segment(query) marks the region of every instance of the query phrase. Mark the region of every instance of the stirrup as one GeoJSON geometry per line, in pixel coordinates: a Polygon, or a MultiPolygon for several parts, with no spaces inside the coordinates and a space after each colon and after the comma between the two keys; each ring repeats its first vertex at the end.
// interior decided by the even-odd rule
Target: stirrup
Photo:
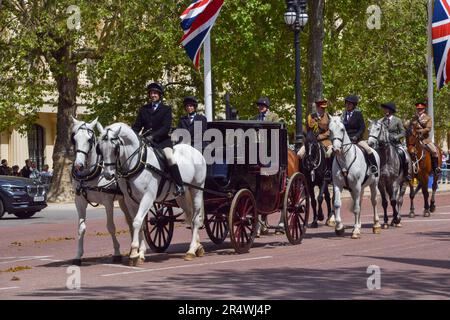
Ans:
{"type": "Polygon", "coordinates": [[[371,165],[369,169],[370,174],[376,174],[378,173],[378,169],[377,166],[373,165],[371,165]]]}
{"type": "Polygon", "coordinates": [[[325,172],[324,179],[328,181],[331,181],[332,177],[331,171],[330,170],[326,170],[325,172]]]}
{"type": "Polygon", "coordinates": [[[176,186],[176,190],[173,193],[174,196],[177,197],[184,196],[185,192],[185,191],[183,186],[176,186]]]}

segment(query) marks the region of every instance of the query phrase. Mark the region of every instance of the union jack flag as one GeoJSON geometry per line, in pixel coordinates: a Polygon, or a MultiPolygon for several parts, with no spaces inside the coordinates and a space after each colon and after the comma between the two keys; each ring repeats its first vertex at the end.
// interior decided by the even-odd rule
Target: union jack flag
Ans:
{"type": "Polygon", "coordinates": [[[438,88],[440,89],[446,84],[450,82],[450,0],[436,0],[434,6],[434,10],[432,22],[432,39],[436,73],[438,88]]]}
{"type": "Polygon", "coordinates": [[[214,24],[219,14],[224,1],[225,0],[194,0],[190,6],[184,11],[180,17],[181,19],[181,26],[184,32],[181,42],[191,60],[193,61],[196,68],[198,69],[200,58],[200,50],[204,41],[214,24]]]}

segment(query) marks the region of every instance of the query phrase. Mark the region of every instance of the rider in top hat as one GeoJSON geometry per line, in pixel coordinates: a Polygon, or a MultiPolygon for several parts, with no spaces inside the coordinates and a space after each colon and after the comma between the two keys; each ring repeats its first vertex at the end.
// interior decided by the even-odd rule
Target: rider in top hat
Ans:
{"type": "Polygon", "coordinates": [[[184,190],[181,176],[177,165],[173,155],[173,147],[170,135],[172,120],[172,111],[171,107],[163,103],[162,99],[164,92],[163,86],[158,83],[150,83],[147,87],[150,102],[140,108],[135,122],[132,127],[135,132],[139,134],[142,130],[142,136],[144,140],[154,147],[162,150],[167,160],[170,173],[175,183],[176,187],[175,196],[180,196],[184,195],[184,190]]]}
{"type": "Polygon", "coordinates": [[[405,129],[401,119],[395,116],[396,111],[396,104],[391,102],[381,104],[381,107],[386,115],[380,120],[388,129],[390,142],[397,148],[403,152],[399,153],[403,160],[403,168],[404,176],[409,180],[411,180],[411,176],[410,169],[411,161],[409,155],[407,151],[402,144],[401,141],[405,136],[405,129]]]}
{"type": "Polygon", "coordinates": [[[259,110],[259,114],[252,119],[252,120],[256,120],[274,122],[278,122],[279,118],[277,114],[269,110],[270,106],[270,102],[268,98],[266,97],[260,97],[256,102],[257,107],[258,106],[259,110]]]}
{"type": "MultiPolygon", "coordinates": [[[[328,104],[327,100],[320,100],[315,102],[317,112],[308,115],[307,122],[307,130],[311,132],[312,130],[320,144],[325,148],[326,152],[325,156],[327,163],[327,171],[325,174],[326,179],[331,179],[331,166],[332,144],[330,137],[329,125],[330,121],[330,115],[326,112],[327,104],[328,104]]],[[[305,156],[305,148],[303,145],[299,150],[298,154],[301,159],[305,156]]]]}
{"type": "Polygon", "coordinates": [[[356,107],[359,101],[358,96],[350,95],[345,98],[345,102],[346,110],[342,116],[343,123],[352,143],[358,144],[362,148],[365,150],[368,155],[369,165],[369,173],[377,175],[378,170],[377,165],[376,159],[371,148],[369,146],[366,141],[362,140],[365,129],[366,128],[362,112],[358,109],[356,107]]]}
{"type": "Polygon", "coordinates": [[[195,122],[201,122],[201,128],[202,132],[201,138],[203,138],[203,134],[207,128],[207,121],[206,117],[202,115],[197,113],[198,102],[196,98],[192,96],[184,97],[183,104],[186,111],[187,115],[181,117],[178,123],[177,128],[184,129],[188,130],[190,134],[191,138],[191,146],[195,146],[194,141],[195,137],[194,130],[194,126],[195,122]]]}
{"type": "Polygon", "coordinates": [[[426,149],[431,153],[432,167],[433,172],[437,174],[441,171],[438,165],[438,149],[432,141],[429,134],[433,126],[431,116],[427,115],[426,111],[427,105],[424,103],[420,102],[416,103],[416,107],[417,113],[413,117],[411,124],[413,129],[418,133],[418,137],[426,149]]]}

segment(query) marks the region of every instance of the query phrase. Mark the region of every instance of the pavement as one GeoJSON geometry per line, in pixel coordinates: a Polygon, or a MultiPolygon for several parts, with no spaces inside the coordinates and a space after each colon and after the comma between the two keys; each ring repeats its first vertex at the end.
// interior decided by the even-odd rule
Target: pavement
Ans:
{"type": "MultiPolygon", "coordinates": [[[[351,229],[342,237],[336,236],[334,230],[321,223],[318,229],[308,229],[302,244],[295,246],[289,244],[285,236],[272,234],[256,239],[250,253],[240,255],[235,254],[227,239],[223,245],[216,246],[208,239],[205,230],[201,230],[201,239],[207,252],[205,256],[189,262],[182,260],[190,239],[190,231],[181,223],[176,224],[174,238],[167,252],[158,254],[148,251],[145,264],[138,267],[129,267],[126,254],[129,250],[130,241],[125,222],[120,210],[116,210],[116,222],[118,237],[124,257],[123,264],[112,264],[112,243],[105,226],[106,222],[102,208],[89,208],[83,265],[80,269],[71,267],[71,260],[76,253],[77,221],[74,204],[52,205],[28,220],[21,220],[10,217],[0,220],[0,299],[250,299],[450,299],[450,246],[450,185],[442,185],[436,197],[437,209],[428,219],[422,216],[422,198],[419,193],[415,203],[417,217],[412,219],[407,217],[409,202],[406,197],[402,214],[402,228],[390,228],[377,235],[372,233],[372,209],[366,197],[362,206],[362,238],[357,240],[350,239],[351,229]],[[73,277],[80,273],[80,289],[73,289],[73,277]]],[[[350,199],[343,200],[343,220],[347,227],[351,228],[353,217],[350,211],[350,199]]],[[[278,213],[268,216],[274,225],[278,220],[278,213]]],[[[382,207],[378,204],[379,214],[382,207]]]]}

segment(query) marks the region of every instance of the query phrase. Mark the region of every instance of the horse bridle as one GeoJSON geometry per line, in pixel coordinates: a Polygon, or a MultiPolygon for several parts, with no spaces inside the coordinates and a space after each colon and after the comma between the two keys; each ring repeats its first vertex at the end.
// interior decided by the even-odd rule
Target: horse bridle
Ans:
{"type": "MultiPolygon", "coordinates": [[[[313,171],[319,167],[322,161],[321,156],[322,156],[320,148],[321,148],[319,143],[317,143],[319,150],[318,154],[320,155],[316,158],[313,159],[316,161],[312,161],[312,167],[313,168],[309,169],[313,171]]],[[[311,158],[313,143],[309,143],[308,148],[308,163],[311,163],[310,158],[311,158]]]]}
{"type": "Polygon", "coordinates": [[[75,151],[75,153],[83,153],[87,158],[89,154],[92,149],[92,148],[96,141],[95,134],[95,132],[91,129],[86,126],[86,123],[83,123],[77,130],[74,134],[73,132],[71,136],[71,141],[74,146],[76,146],[76,142],[74,138],[77,132],[81,130],[85,130],[90,134],[90,138],[88,139],[89,147],[88,151],[85,151],[77,148],[75,151]]]}
{"type": "MultiPolygon", "coordinates": [[[[104,162],[103,165],[105,167],[111,166],[115,166],[117,170],[118,166],[119,156],[119,151],[120,145],[124,145],[123,144],[122,140],[118,137],[116,137],[108,138],[108,132],[112,130],[108,128],[107,131],[102,138],[103,141],[110,141],[110,142],[114,147],[114,153],[116,157],[116,158],[115,162],[104,162]],[[117,141],[119,142],[114,142],[117,141]]],[[[98,154],[102,154],[98,144],[97,149],[98,154]]]]}
{"type": "Polygon", "coordinates": [[[383,147],[391,142],[388,141],[387,143],[383,143],[380,141],[380,137],[382,132],[383,124],[379,124],[381,128],[380,129],[379,134],[378,132],[378,136],[373,135],[369,134],[369,138],[373,138],[378,142],[379,148],[383,148],[383,147]]]}

